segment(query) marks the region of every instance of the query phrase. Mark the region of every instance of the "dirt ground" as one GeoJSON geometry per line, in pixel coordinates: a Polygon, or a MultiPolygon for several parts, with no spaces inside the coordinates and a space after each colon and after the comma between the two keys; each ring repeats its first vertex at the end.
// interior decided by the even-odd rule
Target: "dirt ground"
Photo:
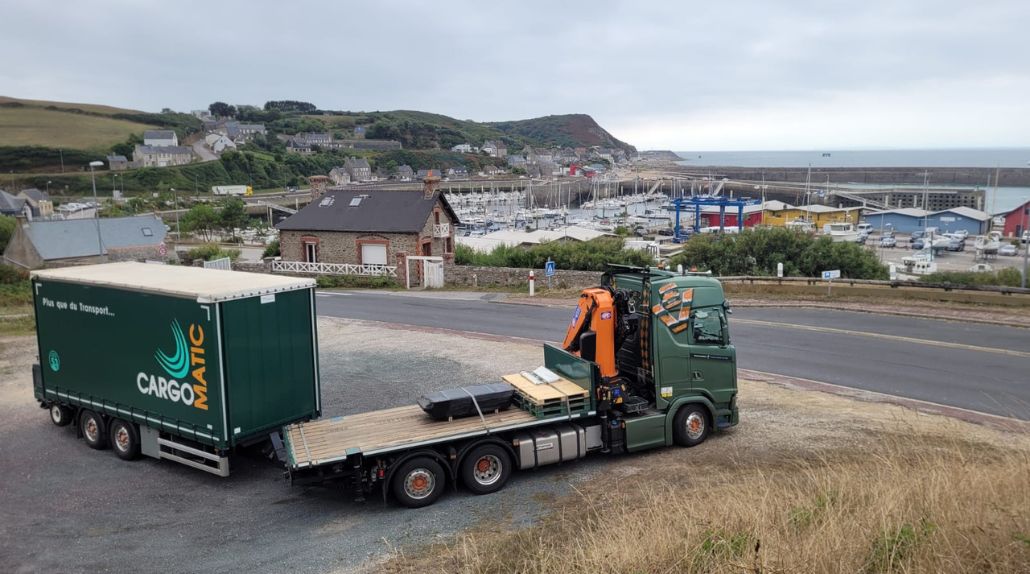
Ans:
{"type": "MultiPolygon", "coordinates": [[[[860,449],[885,433],[957,435],[999,447],[1030,449],[1030,435],[960,421],[907,408],[806,389],[779,377],[740,381],[740,425],[691,450],[671,448],[620,457],[596,456],[588,460],[516,475],[503,492],[485,497],[450,492],[433,507],[412,512],[376,501],[355,504],[346,493],[317,488],[292,488],[282,483],[280,469],[257,456],[234,458],[233,477],[221,480],[163,461],[120,462],[111,453],[89,451],[68,429],[54,428],[32,398],[30,367],[36,353],[32,337],[0,338],[0,553],[6,571],[107,571],[166,572],[180,569],[183,557],[227,573],[290,569],[295,572],[377,571],[390,558],[418,556],[431,545],[448,541],[472,528],[517,529],[530,525],[582,489],[597,488],[610,480],[625,484],[647,480],[651,469],[677,467],[733,470],[728,460],[782,472],[778,461],[788,457],[817,457],[847,449],[860,449]]],[[[496,380],[502,375],[539,365],[543,357],[538,345],[498,337],[454,335],[375,323],[321,318],[318,326],[325,416],[334,416],[411,403],[422,392],[496,380]]]]}

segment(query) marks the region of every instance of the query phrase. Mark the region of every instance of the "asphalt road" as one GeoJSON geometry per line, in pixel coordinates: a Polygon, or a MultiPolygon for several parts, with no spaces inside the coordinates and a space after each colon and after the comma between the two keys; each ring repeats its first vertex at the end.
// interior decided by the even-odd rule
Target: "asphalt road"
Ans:
{"type": "MultiPolygon", "coordinates": [[[[730,318],[731,332],[741,368],[799,377],[1030,421],[1030,330],[968,322],[947,321],[844,311],[786,308],[738,308],[730,318]]],[[[572,309],[501,303],[462,295],[418,295],[357,291],[319,294],[318,314],[553,341],[563,338],[572,309]]]]}

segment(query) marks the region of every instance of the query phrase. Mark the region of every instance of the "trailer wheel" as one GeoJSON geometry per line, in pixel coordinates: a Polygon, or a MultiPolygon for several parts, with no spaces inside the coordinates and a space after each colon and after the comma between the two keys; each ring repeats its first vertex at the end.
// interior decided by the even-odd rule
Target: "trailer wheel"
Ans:
{"type": "Polygon", "coordinates": [[[83,410],[79,416],[79,428],[84,439],[88,446],[94,449],[105,449],[108,445],[107,430],[102,417],[96,413],[90,410],[83,410]]]}
{"type": "Polygon", "coordinates": [[[114,419],[110,425],[110,442],[117,456],[124,460],[134,460],[140,455],[140,447],[139,434],[135,424],[127,422],[121,419],[114,419]]]}
{"type": "Polygon", "coordinates": [[[72,409],[66,406],[55,403],[50,406],[50,416],[53,424],[59,427],[63,427],[69,425],[71,422],[73,417],[73,413],[72,409]]]}
{"type": "Polygon", "coordinates": [[[512,469],[511,458],[503,448],[495,444],[484,444],[471,450],[462,461],[460,472],[463,484],[473,493],[479,495],[493,493],[503,488],[511,474],[512,469]]]}
{"type": "Polygon", "coordinates": [[[392,487],[394,495],[401,504],[410,508],[417,508],[427,506],[436,501],[443,492],[446,481],[446,476],[444,470],[439,463],[429,457],[417,457],[404,463],[394,474],[392,487]]]}
{"type": "Polygon", "coordinates": [[[692,447],[702,443],[707,437],[710,431],[710,423],[707,410],[702,405],[690,404],[680,408],[674,417],[673,428],[674,440],[677,445],[687,447],[692,447]]]}

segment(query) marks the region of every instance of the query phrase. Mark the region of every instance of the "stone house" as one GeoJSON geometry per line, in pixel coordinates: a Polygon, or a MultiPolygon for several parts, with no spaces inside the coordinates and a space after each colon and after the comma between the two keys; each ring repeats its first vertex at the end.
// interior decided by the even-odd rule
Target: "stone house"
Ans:
{"type": "Polygon", "coordinates": [[[279,224],[281,257],[286,261],[397,266],[397,274],[403,282],[406,257],[411,256],[442,256],[447,263],[453,260],[454,228],[458,218],[442,194],[431,185],[422,190],[388,191],[341,190],[331,191],[279,224]]]}
{"type": "Polygon", "coordinates": [[[404,164],[396,168],[394,176],[395,175],[396,179],[403,181],[409,181],[413,178],[415,174],[413,169],[408,165],[404,164]]]}
{"type": "Polygon", "coordinates": [[[108,161],[110,171],[122,171],[129,168],[129,160],[123,155],[108,155],[106,158],[108,161]]]}
{"type": "Polygon", "coordinates": [[[343,166],[350,175],[351,181],[355,182],[368,181],[372,180],[372,174],[370,165],[366,159],[362,158],[347,158],[343,166]]]}
{"type": "Polygon", "coordinates": [[[129,217],[90,219],[53,220],[25,222],[17,226],[2,258],[4,263],[28,269],[88,264],[125,260],[164,259],[166,226],[155,214],[129,217]],[[98,220],[100,232],[98,237],[97,225],[98,220]]]}
{"type": "Polygon", "coordinates": [[[143,137],[143,145],[148,146],[177,146],[179,145],[176,133],[172,130],[145,130],[143,137]]]}
{"type": "Polygon", "coordinates": [[[5,191],[0,188],[0,215],[16,217],[21,217],[26,215],[26,202],[24,198],[20,198],[5,191]]]}
{"type": "Polygon", "coordinates": [[[26,188],[21,191],[17,197],[23,199],[33,218],[53,216],[54,210],[53,203],[48,193],[37,188],[26,188]]]}
{"type": "Polygon", "coordinates": [[[507,156],[508,151],[506,145],[499,141],[487,140],[481,148],[483,152],[487,153],[490,157],[498,157],[502,158],[507,156]]]}
{"type": "Polygon", "coordinates": [[[336,185],[343,185],[351,182],[351,176],[346,167],[338,166],[329,171],[329,179],[336,185]]]}
{"type": "Polygon", "coordinates": [[[141,167],[162,167],[184,165],[189,164],[193,159],[193,151],[191,147],[183,146],[162,146],[136,145],[133,154],[133,159],[136,164],[141,167]]]}

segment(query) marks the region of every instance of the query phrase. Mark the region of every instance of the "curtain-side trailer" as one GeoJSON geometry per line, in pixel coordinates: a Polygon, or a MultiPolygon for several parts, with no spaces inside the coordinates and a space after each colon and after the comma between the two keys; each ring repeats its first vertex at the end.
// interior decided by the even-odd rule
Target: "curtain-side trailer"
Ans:
{"type": "Polygon", "coordinates": [[[319,417],[320,407],[313,279],[188,267],[125,262],[37,271],[31,275],[41,364],[34,366],[34,395],[58,426],[72,425],[89,446],[98,450],[110,446],[120,458],[129,459],[142,455],[171,460],[224,476],[229,474],[228,454],[233,448],[264,440],[287,424],[319,417]]]}

